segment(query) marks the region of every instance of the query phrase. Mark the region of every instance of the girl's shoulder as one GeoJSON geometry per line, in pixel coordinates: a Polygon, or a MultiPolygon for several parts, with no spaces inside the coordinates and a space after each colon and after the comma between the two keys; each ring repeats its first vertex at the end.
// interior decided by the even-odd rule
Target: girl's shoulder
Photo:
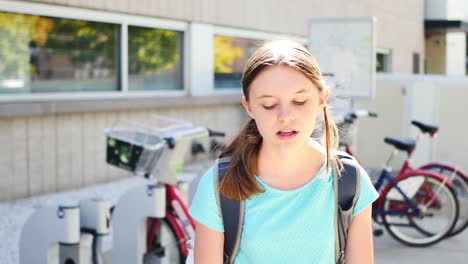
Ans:
{"type": "Polygon", "coordinates": [[[215,191],[214,190],[214,183],[215,169],[215,165],[214,165],[210,167],[209,167],[201,177],[200,177],[197,189],[201,189],[200,188],[207,190],[205,191],[211,190],[215,191]]]}

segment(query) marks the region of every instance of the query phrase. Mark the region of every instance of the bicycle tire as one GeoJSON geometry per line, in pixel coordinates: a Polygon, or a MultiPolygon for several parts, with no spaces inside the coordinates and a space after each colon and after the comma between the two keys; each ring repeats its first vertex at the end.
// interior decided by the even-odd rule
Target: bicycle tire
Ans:
{"type": "MultiPolygon", "coordinates": [[[[163,219],[152,220],[155,221],[159,221],[159,226],[158,227],[156,234],[151,242],[146,254],[145,253],[143,264],[184,264],[186,257],[183,255],[180,243],[174,229],[168,221],[165,218],[163,219]]],[[[158,224],[158,223],[154,222],[153,224],[158,224]]]]}
{"type": "Polygon", "coordinates": [[[421,173],[416,173],[397,180],[394,185],[386,189],[382,202],[382,209],[385,211],[393,210],[408,211],[409,213],[404,215],[394,215],[390,213],[385,213],[382,217],[382,221],[389,234],[398,241],[406,245],[417,247],[424,247],[432,245],[441,241],[452,231],[458,218],[459,206],[455,191],[441,180],[435,177],[421,173]],[[410,213],[410,206],[403,198],[400,192],[396,189],[395,184],[416,204],[422,213],[417,216],[410,213]],[[441,215],[443,218],[430,222],[434,219],[432,216],[441,215]],[[440,213],[445,213],[445,216],[440,213]]]}
{"type": "Polygon", "coordinates": [[[454,189],[457,195],[458,200],[460,207],[458,220],[453,230],[449,234],[449,236],[454,236],[459,234],[465,230],[468,226],[468,180],[461,172],[450,167],[435,164],[423,168],[426,170],[433,171],[443,176],[451,181],[454,189]]]}

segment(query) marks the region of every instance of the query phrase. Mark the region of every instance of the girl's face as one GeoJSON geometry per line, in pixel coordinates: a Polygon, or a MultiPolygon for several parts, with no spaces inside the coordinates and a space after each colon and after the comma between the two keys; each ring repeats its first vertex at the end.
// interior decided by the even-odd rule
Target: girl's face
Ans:
{"type": "Polygon", "coordinates": [[[297,145],[305,142],[309,142],[309,138],[314,129],[317,114],[322,111],[326,103],[328,96],[326,91],[322,92],[300,71],[287,66],[274,66],[265,69],[257,75],[250,85],[249,94],[249,101],[247,102],[245,97],[242,98],[242,104],[251,118],[255,119],[258,129],[263,138],[264,144],[282,146],[297,145]]]}

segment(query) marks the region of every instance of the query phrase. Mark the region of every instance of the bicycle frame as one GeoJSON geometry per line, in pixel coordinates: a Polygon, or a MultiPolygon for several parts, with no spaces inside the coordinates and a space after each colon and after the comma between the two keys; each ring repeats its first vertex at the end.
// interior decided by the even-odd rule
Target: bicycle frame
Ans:
{"type": "MultiPolygon", "coordinates": [[[[468,175],[463,172],[463,171],[453,164],[440,162],[431,162],[420,167],[419,169],[425,170],[434,167],[440,168],[452,171],[453,173],[457,173],[462,176],[465,181],[468,182],[468,175]]],[[[420,139],[425,135],[419,130],[416,136],[416,143],[418,143],[420,139]]],[[[433,135],[430,135],[431,138],[435,138],[437,136],[433,135]]],[[[449,178],[450,181],[453,178],[449,178]]]]}
{"type": "MultiPolygon", "coordinates": [[[[184,256],[188,256],[188,250],[185,241],[194,238],[194,233],[195,223],[193,219],[189,215],[187,207],[179,195],[177,189],[173,186],[165,183],[166,191],[166,217],[169,223],[173,229],[178,239],[181,251],[184,256]]],[[[149,248],[154,238],[157,234],[159,223],[159,219],[153,219],[149,219],[151,228],[148,233],[147,240],[147,247],[149,248]]]]}
{"type": "Polygon", "coordinates": [[[465,179],[468,180],[468,175],[466,174],[460,169],[456,166],[448,163],[438,162],[431,162],[420,167],[419,169],[427,169],[433,167],[437,167],[449,170],[459,174],[465,179]]]}
{"type": "MultiPolygon", "coordinates": [[[[389,182],[386,189],[387,192],[393,185],[402,196],[405,202],[411,207],[412,211],[402,210],[404,211],[392,210],[381,210],[382,206],[380,201],[379,203],[380,198],[376,201],[378,206],[372,210],[372,216],[383,215],[419,215],[420,210],[416,204],[397,186],[395,181],[387,169],[383,169],[379,177],[377,183],[373,185],[378,190],[380,190],[382,185],[385,181],[389,182]]],[[[383,198],[383,195],[379,196],[383,198]]],[[[383,194],[384,192],[380,192],[383,194]]]]}
{"type": "MultiPolygon", "coordinates": [[[[442,181],[449,186],[452,187],[452,183],[445,178],[433,172],[419,169],[414,169],[410,166],[409,157],[404,163],[399,173],[396,177],[392,177],[389,168],[383,168],[381,173],[374,186],[376,190],[380,192],[379,198],[374,202],[373,206],[372,215],[375,219],[376,216],[389,215],[419,215],[420,210],[416,204],[400,189],[396,183],[397,182],[402,179],[418,173],[424,174],[424,175],[435,178],[442,181]],[[390,210],[382,210],[383,204],[383,197],[393,186],[402,196],[405,202],[411,207],[412,211],[408,212],[407,210],[402,211],[390,210]],[[383,187],[385,181],[389,182],[383,187]]],[[[346,153],[356,158],[356,156],[351,149],[348,144],[344,144],[346,153]]],[[[433,194],[431,192],[429,196],[432,201],[433,198],[433,194]]]]}

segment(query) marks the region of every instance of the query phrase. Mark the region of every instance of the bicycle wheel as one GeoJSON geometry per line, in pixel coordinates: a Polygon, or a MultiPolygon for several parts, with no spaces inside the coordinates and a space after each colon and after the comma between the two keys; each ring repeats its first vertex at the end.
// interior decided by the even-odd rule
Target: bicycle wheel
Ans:
{"type": "Polygon", "coordinates": [[[393,185],[384,193],[383,202],[383,209],[386,213],[382,217],[383,224],[392,237],[406,245],[423,247],[431,245],[440,241],[450,233],[455,225],[457,220],[459,207],[457,198],[453,189],[437,178],[428,175],[420,174],[415,174],[397,180],[396,185],[420,210],[418,216],[404,198],[400,191],[393,185]],[[400,212],[408,212],[405,214],[400,212]]]}
{"type": "Polygon", "coordinates": [[[151,245],[148,249],[146,255],[145,253],[143,264],[185,264],[185,256],[183,256],[178,239],[171,225],[167,222],[166,218],[162,220],[154,220],[154,224],[158,225],[156,234],[151,242],[151,245]]]}
{"type": "Polygon", "coordinates": [[[450,233],[449,236],[454,236],[460,233],[465,230],[468,226],[468,181],[461,172],[457,171],[452,168],[434,164],[424,168],[425,170],[429,170],[439,174],[443,176],[452,182],[455,191],[457,195],[458,200],[460,207],[458,220],[454,228],[450,233]]]}

